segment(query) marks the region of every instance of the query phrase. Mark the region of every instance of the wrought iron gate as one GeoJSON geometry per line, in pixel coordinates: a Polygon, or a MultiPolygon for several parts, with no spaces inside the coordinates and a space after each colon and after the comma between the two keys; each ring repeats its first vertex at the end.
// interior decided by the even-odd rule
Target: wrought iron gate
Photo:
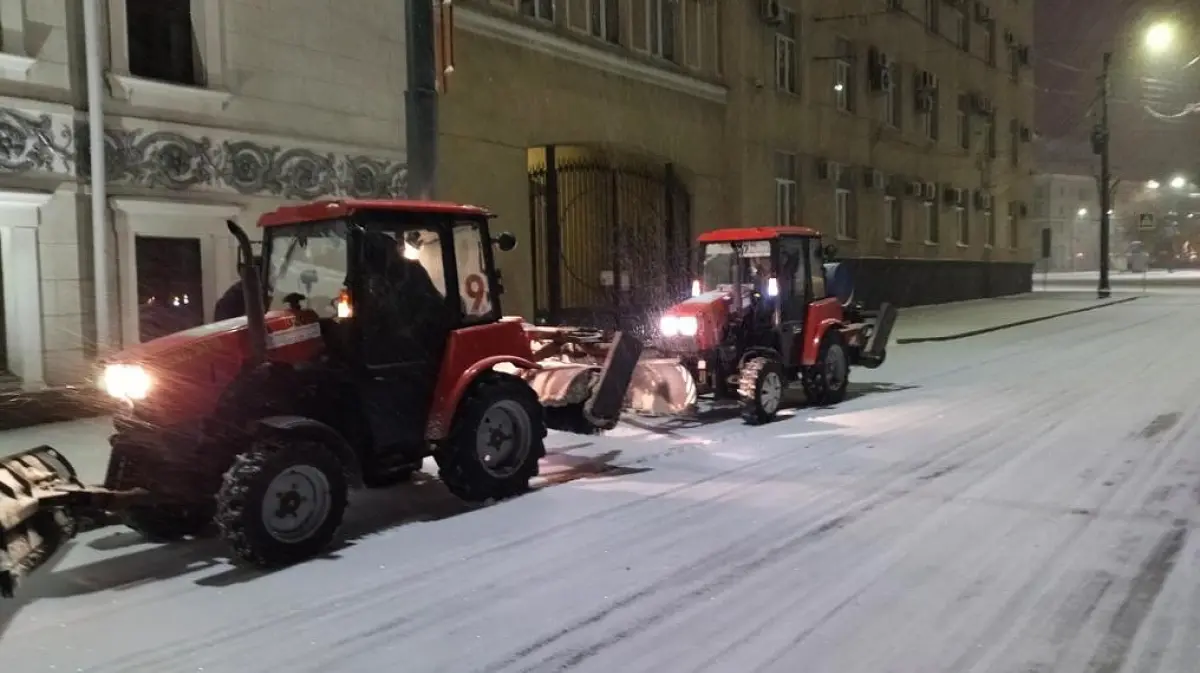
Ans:
{"type": "Polygon", "coordinates": [[[532,222],[536,319],[540,322],[582,324],[629,329],[642,326],[651,314],[678,300],[686,289],[690,227],[690,197],[669,164],[656,167],[636,167],[617,165],[600,160],[557,162],[553,146],[547,148],[546,163],[529,171],[532,222]]]}

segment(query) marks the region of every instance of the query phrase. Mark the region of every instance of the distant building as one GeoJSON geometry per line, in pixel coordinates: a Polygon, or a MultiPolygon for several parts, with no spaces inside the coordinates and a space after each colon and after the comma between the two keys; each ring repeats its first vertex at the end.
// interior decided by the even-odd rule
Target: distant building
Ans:
{"type": "MultiPolygon", "coordinates": [[[[1031,226],[1040,236],[1035,246],[1036,269],[1055,271],[1086,271],[1099,269],[1100,202],[1097,181],[1093,175],[1050,173],[1035,175],[1031,226]],[[1048,232],[1049,255],[1043,248],[1048,232]]],[[[1138,230],[1138,222],[1142,213],[1155,213],[1157,195],[1143,183],[1119,182],[1113,192],[1110,231],[1110,259],[1115,270],[1125,269],[1125,259],[1131,245],[1142,238],[1138,230]]]]}

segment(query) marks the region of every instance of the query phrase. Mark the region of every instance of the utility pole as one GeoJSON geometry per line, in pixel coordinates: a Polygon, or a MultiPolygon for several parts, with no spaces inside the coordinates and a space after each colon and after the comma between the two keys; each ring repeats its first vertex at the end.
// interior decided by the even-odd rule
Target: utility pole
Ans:
{"type": "Polygon", "coordinates": [[[437,0],[406,0],[407,88],[405,94],[407,170],[408,198],[434,199],[436,182],[438,125],[437,120],[437,86],[435,33],[433,3],[437,0]]]}
{"type": "Polygon", "coordinates": [[[1100,80],[1100,106],[1098,123],[1093,135],[1093,144],[1095,152],[1100,155],[1100,209],[1098,298],[1105,299],[1111,296],[1109,273],[1109,267],[1111,192],[1110,138],[1109,115],[1110,75],[1112,52],[1104,52],[1100,80]]]}

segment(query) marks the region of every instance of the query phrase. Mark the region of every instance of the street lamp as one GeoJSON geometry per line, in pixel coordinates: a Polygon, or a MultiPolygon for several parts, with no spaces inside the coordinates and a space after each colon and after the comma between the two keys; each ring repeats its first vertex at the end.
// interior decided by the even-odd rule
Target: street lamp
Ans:
{"type": "Polygon", "coordinates": [[[1186,187],[1188,183],[1187,179],[1182,176],[1176,176],[1170,181],[1170,186],[1174,189],[1180,190],[1186,187]]]}
{"type": "Polygon", "coordinates": [[[1152,53],[1157,54],[1161,54],[1167,51],[1173,46],[1175,39],[1175,28],[1173,24],[1166,22],[1159,22],[1150,27],[1146,32],[1144,42],[1147,49],[1152,53]]]}
{"type": "Polygon", "coordinates": [[[1077,216],[1081,218],[1086,217],[1089,211],[1085,208],[1079,208],[1077,212],[1077,216]]]}
{"type": "Polygon", "coordinates": [[[1155,180],[1151,180],[1146,183],[1147,189],[1152,190],[1156,190],[1160,188],[1160,183],[1155,180]]]}

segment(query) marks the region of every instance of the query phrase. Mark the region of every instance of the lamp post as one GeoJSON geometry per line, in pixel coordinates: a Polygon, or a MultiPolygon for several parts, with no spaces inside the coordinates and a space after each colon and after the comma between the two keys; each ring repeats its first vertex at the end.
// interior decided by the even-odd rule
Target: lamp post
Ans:
{"type": "Polygon", "coordinates": [[[1097,291],[1098,298],[1107,300],[1111,295],[1109,272],[1110,223],[1111,197],[1110,187],[1111,181],[1109,112],[1110,73],[1112,53],[1107,51],[1103,56],[1100,80],[1100,106],[1098,123],[1093,135],[1093,146],[1100,159],[1100,190],[1099,275],[1097,291]]]}

